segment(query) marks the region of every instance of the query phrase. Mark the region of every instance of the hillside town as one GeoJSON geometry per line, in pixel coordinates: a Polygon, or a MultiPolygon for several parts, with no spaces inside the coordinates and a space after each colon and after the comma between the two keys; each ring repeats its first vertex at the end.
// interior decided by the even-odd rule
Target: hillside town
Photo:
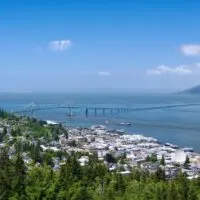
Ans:
{"type": "MultiPolygon", "coordinates": [[[[189,179],[196,178],[199,176],[200,162],[200,154],[193,152],[193,148],[186,148],[180,149],[175,145],[167,143],[159,143],[156,139],[149,137],[145,137],[141,135],[129,134],[121,134],[114,130],[107,130],[105,126],[98,125],[92,127],[88,129],[83,129],[75,128],[69,130],[69,136],[67,140],[64,135],[60,135],[59,142],[60,148],[70,153],[72,151],[79,151],[83,152],[96,153],[98,157],[98,159],[103,161],[108,166],[110,171],[120,169],[122,174],[129,174],[131,169],[135,167],[140,167],[145,169],[150,172],[154,172],[160,167],[165,170],[166,178],[172,178],[176,176],[180,168],[182,172],[187,173],[189,179]],[[106,155],[111,155],[115,158],[121,158],[118,163],[113,162],[113,163],[106,159],[106,155]],[[76,143],[75,148],[67,145],[72,142],[76,143]]],[[[80,159],[81,164],[83,165],[87,163],[87,158],[84,157],[80,159]]]]}
{"type": "MultiPolygon", "coordinates": [[[[108,130],[106,126],[100,125],[93,126],[90,128],[72,128],[64,127],[60,124],[50,121],[39,121],[35,119],[31,119],[26,117],[5,117],[0,119],[0,135],[2,136],[0,142],[0,147],[9,146],[9,156],[11,157],[15,155],[16,151],[16,142],[34,144],[39,144],[41,152],[64,152],[70,154],[77,152],[83,153],[78,160],[81,166],[87,165],[89,161],[88,155],[96,155],[99,161],[103,162],[108,167],[109,171],[116,171],[124,175],[130,174],[133,168],[138,168],[146,170],[151,173],[155,172],[160,168],[164,170],[166,179],[172,179],[176,177],[179,171],[187,174],[187,178],[191,179],[199,177],[200,171],[200,154],[194,152],[192,148],[178,148],[178,146],[168,143],[162,143],[153,138],[144,136],[137,134],[127,134],[123,133],[118,130],[108,130]],[[35,123],[39,128],[34,132],[32,128],[35,123]],[[38,134],[41,130],[42,134],[38,134]]],[[[66,162],[67,162],[65,157],[60,158],[56,157],[51,158],[53,162],[52,167],[54,170],[58,170],[66,162]]],[[[28,165],[33,162],[27,151],[23,155],[24,162],[28,165]]]]}

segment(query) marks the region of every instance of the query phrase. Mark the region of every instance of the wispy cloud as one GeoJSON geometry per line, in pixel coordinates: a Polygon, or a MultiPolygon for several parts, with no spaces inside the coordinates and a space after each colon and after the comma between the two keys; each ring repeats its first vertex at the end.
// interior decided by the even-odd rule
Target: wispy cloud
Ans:
{"type": "Polygon", "coordinates": [[[182,53],[187,56],[200,56],[200,45],[198,44],[189,44],[187,45],[182,45],[181,48],[180,47],[182,53]]]}
{"type": "Polygon", "coordinates": [[[186,66],[168,67],[170,66],[160,65],[162,66],[155,67],[157,68],[147,70],[147,75],[165,75],[163,74],[170,75],[188,75],[193,73],[193,71],[192,67],[186,66]]]}
{"type": "Polygon", "coordinates": [[[63,51],[69,48],[72,44],[73,43],[69,40],[54,40],[56,41],[52,41],[49,43],[49,47],[51,51],[56,51],[54,52],[63,51]]]}
{"type": "Polygon", "coordinates": [[[98,75],[101,76],[110,76],[112,74],[110,72],[106,71],[105,71],[98,72],[98,75]]]}

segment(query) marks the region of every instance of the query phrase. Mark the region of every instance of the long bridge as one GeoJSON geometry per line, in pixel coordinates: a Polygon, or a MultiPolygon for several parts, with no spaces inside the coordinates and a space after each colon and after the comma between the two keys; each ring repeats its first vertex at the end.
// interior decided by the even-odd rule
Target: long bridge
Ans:
{"type": "Polygon", "coordinates": [[[73,116],[73,111],[79,111],[83,112],[86,117],[88,117],[88,115],[92,113],[95,115],[96,115],[100,112],[104,114],[109,112],[110,113],[122,113],[126,112],[143,111],[153,110],[166,109],[172,108],[187,107],[200,106],[200,103],[193,103],[175,104],[159,105],[143,107],[103,107],[83,106],[61,105],[37,105],[33,103],[30,104],[26,106],[22,109],[16,110],[11,112],[13,113],[21,115],[25,115],[29,113],[33,116],[36,111],[46,110],[61,109],[67,109],[68,111],[68,116],[73,116]]]}

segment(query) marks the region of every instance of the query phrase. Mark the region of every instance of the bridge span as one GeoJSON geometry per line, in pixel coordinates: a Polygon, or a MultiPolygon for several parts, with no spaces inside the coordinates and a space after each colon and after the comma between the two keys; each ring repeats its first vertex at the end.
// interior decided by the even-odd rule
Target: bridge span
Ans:
{"type": "Polygon", "coordinates": [[[24,109],[12,111],[12,113],[23,115],[30,113],[33,115],[34,112],[44,110],[63,109],[67,109],[67,115],[69,116],[73,116],[73,111],[79,111],[84,113],[86,117],[91,113],[92,113],[95,115],[100,112],[104,114],[107,112],[112,113],[122,113],[126,112],[143,111],[153,110],[166,109],[172,108],[187,107],[200,106],[200,103],[189,103],[185,104],[175,104],[161,105],[145,107],[102,107],[82,106],[59,105],[45,106],[36,106],[36,105],[24,108],[24,109]]]}

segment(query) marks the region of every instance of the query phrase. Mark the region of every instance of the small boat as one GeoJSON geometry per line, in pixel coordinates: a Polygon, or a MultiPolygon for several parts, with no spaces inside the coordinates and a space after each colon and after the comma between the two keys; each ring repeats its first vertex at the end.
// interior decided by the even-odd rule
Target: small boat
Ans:
{"type": "Polygon", "coordinates": [[[187,152],[194,152],[194,148],[188,147],[186,147],[182,149],[184,150],[182,151],[187,152]]]}
{"type": "Polygon", "coordinates": [[[130,126],[132,124],[129,122],[121,122],[120,125],[130,126]]]}
{"type": "Polygon", "coordinates": [[[164,143],[165,146],[170,147],[176,149],[178,148],[178,146],[170,143],[164,143]]]}
{"type": "Polygon", "coordinates": [[[67,114],[67,117],[75,117],[77,115],[73,114],[67,114]]]}
{"type": "Polygon", "coordinates": [[[125,131],[123,130],[119,130],[119,129],[115,131],[116,133],[120,134],[124,134],[125,131]]]}
{"type": "Polygon", "coordinates": [[[116,130],[114,129],[109,129],[105,132],[112,133],[116,132],[116,130]]]}
{"type": "Polygon", "coordinates": [[[106,126],[102,125],[94,125],[90,127],[92,128],[90,129],[95,130],[95,129],[102,130],[106,130],[106,126]]]}

